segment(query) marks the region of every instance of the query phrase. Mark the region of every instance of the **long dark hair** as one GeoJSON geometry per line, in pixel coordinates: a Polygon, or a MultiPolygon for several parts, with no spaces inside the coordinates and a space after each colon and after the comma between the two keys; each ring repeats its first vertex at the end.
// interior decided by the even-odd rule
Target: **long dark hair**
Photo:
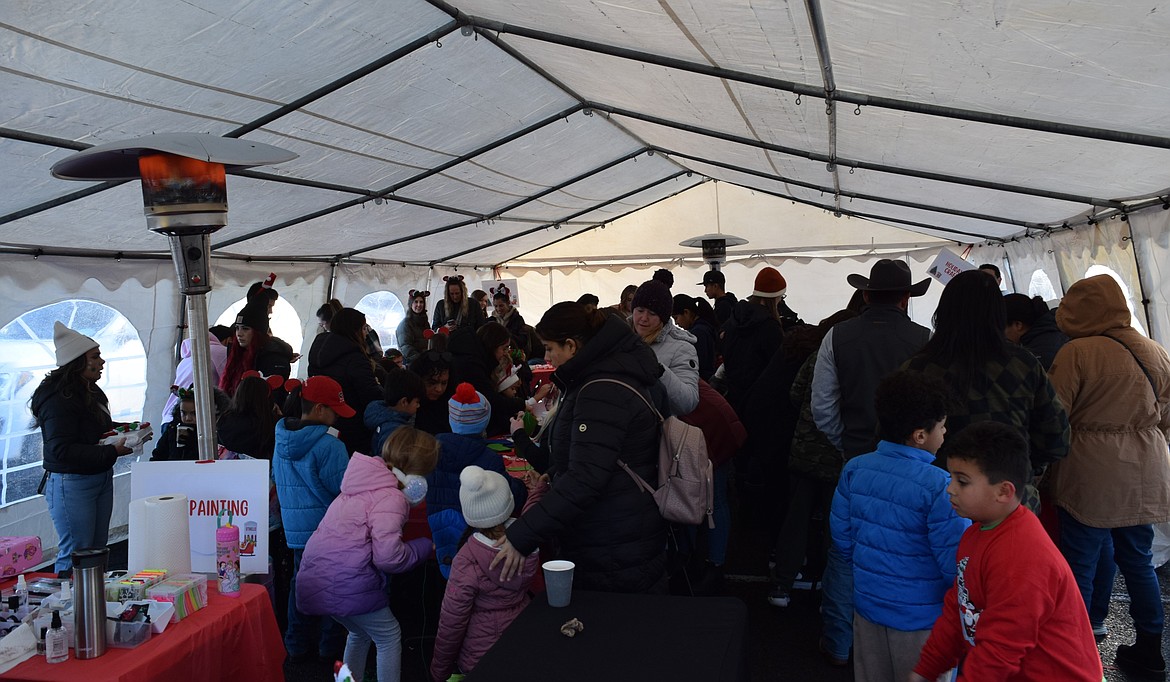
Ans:
{"type": "Polygon", "coordinates": [[[547,310],[535,327],[537,334],[542,340],[562,344],[569,339],[573,339],[580,345],[585,345],[606,322],[605,314],[598,311],[588,312],[583,305],[572,301],[566,301],[554,305],[547,310]]]}
{"type": "Polygon", "coordinates": [[[255,424],[261,435],[262,444],[261,452],[269,452],[274,438],[274,430],[277,419],[274,410],[274,405],[270,387],[266,381],[258,376],[249,376],[241,379],[232,397],[224,416],[231,415],[243,417],[255,424]]]}
{"type": "Polygon", "coordinates": [[[248,347],[241,347],[234,333],[229,339],[227,346],[227,359],[220,379],[219,388],[230,393],[234,391],[244,373],[256,368],[256,359],[262,349],[268,345],[272,337],[269,329],[260,329],[252,326],[253,335],[248,347]]]}
{"type": "Polygon", "coordinates": [[[707,322],[718,332],[720,324],[710,303],[704,298],[694,297],[698,318],[707,322]]]}
{"type": "Polygon", "coordinates": [[[49,372],[34,391],[28,406],[34,418],[34,426],[38,428],[42,426],[42,419],[39,411],[50,394],[59,393],[67,400],[79,395],[86,410],[94,408],[99,401],[99,396],[104,398],[104,394],[97,390],[94,384],[81,376],[87,365],[87,354],[83,354],[68,363],[49,372]]]}
{"type": "Polygon", "coordinates": [[[354,308],[343,308],[335,313],[331,321],[330,332],[353,341],[358,347],[369,363],[372,371],[376,371],[377,363],[368,353],[364,329],[366,324],[366,319],[364,314],[354,308]]]}
{"type": "Polygon", "coordinates": [[[1003,297],[995,280],[982,271],[974,270],[957,274],[944,288],[933,318],[934,334],[918,355],[929,361],[946,368],[948,374],[954,377],[961,395],[970,387],[973,379],[983,374],[989,361],[1006,359],[1004,331],[1007,322],[1003,297]]]}

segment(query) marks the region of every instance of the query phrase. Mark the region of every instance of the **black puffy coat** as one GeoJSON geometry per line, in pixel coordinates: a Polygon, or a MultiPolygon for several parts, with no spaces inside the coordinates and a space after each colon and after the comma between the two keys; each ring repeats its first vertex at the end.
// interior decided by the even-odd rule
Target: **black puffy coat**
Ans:
{"type": "Polygon", "coordinates": [[[491,406],[491,413],[486,430],[487,435],[492,436],[510,433],[510,418],[525,408],[524,399],[506,397],[497,391],[493,373],[497,364],[492,354],[485,348],[472,329],[461,327],[450,333],[448,348],[453,357],[449,386],[454,387],[463,382],[471,383],[477,391],[483,395],[491,406]]]}
{"type": "Polygon", "coordinates": [[[415,313],[409,310],[405,317],[399,325],[396,332],[398,348],[403,355],[405,364],[409,365],[416,357],[427,350],[428,344],[427,340],[424,336],[425,331],[429,329],[427,314],[423,313],[415,313]]]}
{"type": "Polygon", "coordinates": [[[79,391],[85,388],[71,387],[34,394],[31,410],[38,417],[43,439],[43,467],[47,472],[78,474],[99,474],[110,470],[115,464],[117,453],[114,445],[98,445],[98,440],[114,426],[108,410],[108,398],[98,386],[89,383],[88,388],[92,402],[87,405],[83,395],[79,391]]]}
{"type": "Polygon", "coordinates": [[[616,463],[620,459],[647,481],[657,481],[658,431],[657,419],[639,398],[623,387],[609,382],[584,385],[597,378],[617,378],[648,394],[657,388],[660,368],[654,354],[622,321],[609,316],[600,331],[551,376],[563,395],[546,438],[550,446],[549,474],[553,485],[545,496],[507,529],[507,536],[514,548],[527,555],[543,542],[558,539],[562,556],[576,563],[574,582],[579,589],[619,592],[647,592],[664,588],[666,562],[666,525],[650,495],[642,491],[616,463]]]}
{"type": "Polygon", "coordinates": [[[731,318],[724,324],[723,352],[728,401],[743,420],[745,415],[744,406],[749,390],[780,348],[783,336],[781,323],[770,316],[764,306],[746,300],[735,303],[731,318]]]}
{"type": "Polygon", "coordinates": [[[370,446],[372,434],[364,424],[363,416],[368,403],[382,398],[383,390],[377,381],[373,367],[360,345],[354,340],[332,332],[325,332],[315,337],[309,353],[308,376],[326,375],[340,383],[346,403],[356,411],[355,416],[345,419],[339,418],[335,425],[349,454],[366,451],[370,446]]]}
{"type": "Polygon", "coordinates": [[[1050,368],[1058,351],[1069,341],[1069,337],[1062,332],[1056,324],[1055,313],[1049,312],[1035,319],[1027,332],[1021,336],[1020,343],[1037,357],[1046,371],[1050,368]]]}

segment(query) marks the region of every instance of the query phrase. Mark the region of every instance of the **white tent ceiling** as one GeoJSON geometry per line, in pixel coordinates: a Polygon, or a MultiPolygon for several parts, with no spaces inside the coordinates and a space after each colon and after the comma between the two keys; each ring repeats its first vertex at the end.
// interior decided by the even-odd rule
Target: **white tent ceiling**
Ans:
{"type": "MultiPolygon", "coordinates": [[[[692,253],[646,220],[655,215],[712,216],[727,233],[752,232],[748,253],[765,254],[930,243],[929,237],[967,242],[1004,240],[1162,203],[1170,188],[1170,6],[1121,0],[1089,3],[1070,0],[878,3],[859,0],[624,0],[615,3],[592,0],[358,0],[353,2],[51,0],[1,4],[0,110],[0,247],[10,250],[165,252],[165,240],[144,230],[138,184],[71,183],[50,178],[49,166],[80,148],[156,132],[202,132],[275,144],[300,154],[294,161],[238,174],[229,181],[231,224],[212,238],[216,254],[235,257],[365,260],[443,265],[493,265],[514,260],[621,259],[652,252],[666,258],[692,253]],[[658,237],[653,244],[611,236],[627,228],[658,237]],[[725,189],[684,191],[717,179],[725,189]],[[828,215],[855,216],[823,228],[828,215]],[[648,205],[667,208],[635,218],[648,205]]],[[[686,236],[714,230],[710,222],[686,236]]]]}

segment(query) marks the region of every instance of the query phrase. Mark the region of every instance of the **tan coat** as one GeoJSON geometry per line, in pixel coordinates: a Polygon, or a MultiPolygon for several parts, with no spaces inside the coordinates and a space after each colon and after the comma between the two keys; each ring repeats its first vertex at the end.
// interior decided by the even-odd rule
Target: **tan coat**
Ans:
{"type": "Polygon", "coordinates": [[[1072,339],[1057,354],[1050,370],[1050,378],[1069,415],[1072,433],[1068,458],[1053,465],[1048,485],[1055,503],[1085,525],[1100,528],[1114,528],[1170,521],[1170,452],[1166,438],[1170,428],[1170,358],[1162,347],[1130,327],[1130,313],[1120,287],[1109,275],[1101,275],[1081,280],[1068,289],[1057,312],[1057,324],[1072,339]],[[1153,379],[1157,395],[1132,354],[1108,335],[1120,340],[1132,349],[1153,379]]]}

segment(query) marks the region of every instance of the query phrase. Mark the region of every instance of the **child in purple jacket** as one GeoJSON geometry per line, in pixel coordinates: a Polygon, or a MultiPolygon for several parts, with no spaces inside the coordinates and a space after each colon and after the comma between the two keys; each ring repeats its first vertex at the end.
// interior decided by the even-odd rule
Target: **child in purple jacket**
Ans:
{"type": "MultiPolygon", "coordinates": [[[[519,572],[507,581],[500,580],[500,571],[489,571],[489,565],[498,552],[496,542],[503,537],[514,508],[513,496],[507,481],[501,474],[471,464],[461,471],[459,496],[462,513],[470,529],[475,529],[455,556],[444,595],[430,672],[434,682],[444,682],[457,667],[463,673],[469,673],[506,628],[531,600],[529,589],[540,563],[538,550],[529,555],[519,572]]],[[[529,489],[526,509],[543,496],[547,481],[534,475],[526,483],[529,489]]]]}
{"type": "Polygon", "coordinates": [[[384,444],[381,458],[354,452],[341,482],[341,493],[332,503],[306,545],[299,573],[296,597],[299,610],[307,614],[331,616],[349,631],[344,656],[344,663],[359,677],[364,671],[371,641],[377,648],[377,675],[379,682],[398,682],[401,674],[401,629],[389,607],[385,574],[405,573],[417,567],[432,555],[431,541],[425,537],[404,542],[402,534],[411,506],[422,501],[426,493],[425,477],[435,467],[440,446],[431,435],[403,425],[384,444]]]}

